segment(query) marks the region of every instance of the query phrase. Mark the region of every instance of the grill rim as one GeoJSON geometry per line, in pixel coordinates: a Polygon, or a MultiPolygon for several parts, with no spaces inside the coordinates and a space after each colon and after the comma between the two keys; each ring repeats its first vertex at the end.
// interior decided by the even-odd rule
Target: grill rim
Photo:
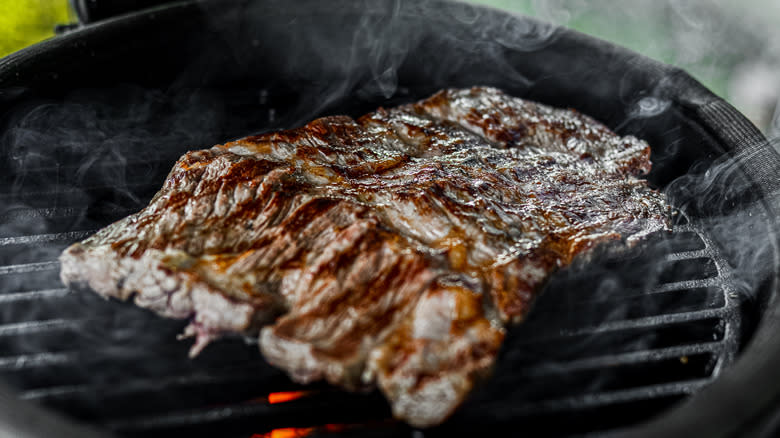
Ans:
{"type": "MultiPolygon", "coordinates": [[[[662,416],[660,420],[641,425],[631,431],[632,436],[680,436],[694,432],[711,436],[728,436],[757,415],[780,393],[780,382],[773,383],[774,372],[780,365],[780,347],[771,337],[780,327],[780,306],[777,302],[778,276],[777,271],[766,288],[770,291],[760,323],[750,341],[735,363],[714,382],[662,416]],[[745,388],[762,388],[761,394],[746,394],[745,388]],[[731,401],[719,407],[709,400],[731,401]]],[[[633,68],[642,70],[654,79],[663,78],[663,84],[654,91],[668,98],[685,110],[697,124],[733,157],[744,157],[742,168],[761,193],[761,202],[763,209],[776,217],[780,209],[776,193],[780,182],[771,176],[780,173],[780,156],[769,146],[765,137],[735,109],[715,96],[681,69],[662,64],[606,42],[569,30],[561,29],[555,35],[556,41],[563,40],[589,48],[608,49],[621,56],[631,56],[633,68]]],[[[36,72],[53,70],[46,62],[88,52],[90,44],[83,41],[98,41],[106,34],[121,33],[140,28],[147,22],[197,13],[199,4],[211,3],[207,1],[181,1],[147,11],[136,12],[90,26],[42,43],[0,59],[0,105],[15,99],[13,90],[19,87],[19,72],[36,72]]],[[[2,413],[27,412],[42,422],[26,420],[30,432],[20,429],[20,436],[39,436],[35,424],[58,424],[68,430],[74,422],[25,402],[16,401],[12,391],[0,386],[0,398],[9,403],[2,413]]],[[[529,22],[536,26],[545,26],[532,19],[514,16],[490,8],[433,0],[426,4],[451,11],[477,12],[490,16],[529,22]]],[[[770,241],[773,247],[774,267],[780,266],[777,229],[771,229],[770,241]]],[[[45,83],[53,78],[37,73],[31,83],[45,83]]],[[[377,1],[368,0],[359,3],[373,6],[373,11],[384,11],[377,1]]],[[[353,9],[355,4],[343,2],[344,8],[353,9]]],[[[90,436],[79,427],[79,436],[90,436]]],[[[6,424],[16,424],[11,415],[6,424]]],[[[247,1],[236,1],[235,5],[246,5],[247,1]]],[[[280,8],[272,0],[270,8],[280,8]]],[[[340,9],[332,4],[327,8],[340,9]]]]}

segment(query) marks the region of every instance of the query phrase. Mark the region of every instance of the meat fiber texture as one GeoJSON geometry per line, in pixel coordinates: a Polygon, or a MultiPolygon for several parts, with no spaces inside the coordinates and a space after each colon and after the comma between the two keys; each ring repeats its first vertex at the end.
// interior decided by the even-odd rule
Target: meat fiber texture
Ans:
{"type": "Polygon", "coordinates": [[[493,366],[508,325],[522,320],[547,277],[578,255],[605,241],[636,242],[647,234],[668,229],[668,209],[663,196],[637,177],[651,170],[650,147],[638,138],[618,136],[596,121],[573,110],[557,109],[511,96],[490,87],[444,90],[423,101],[367,114],[356,120],[346,116],[322,117],[301,128],[250,137],[208,149],[189,152],[179,159],[148,207],[67,248],[61,256],[61,278],[67,285],[87,287],[104,296],[127,300],[167,317],[190,319],[185,336],[194,336],[193,357],[215,338],[232,333],[258,335],[260,348],[268,362],[285,370],[293,380],[305,383],[323,379],[349,390],[377,387],[387,396],[395,416],[421,428],[445,421],[493,366]]]}

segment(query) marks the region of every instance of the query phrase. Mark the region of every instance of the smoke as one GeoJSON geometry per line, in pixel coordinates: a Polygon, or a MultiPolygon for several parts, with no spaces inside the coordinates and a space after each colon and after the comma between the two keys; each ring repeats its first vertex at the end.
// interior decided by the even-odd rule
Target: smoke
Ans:
{"type": "Polygon", "coordinates": [[[761,194],[758,190],[765,191],[772,183],[766,180],[766,176],[751,175],[762,179],[754,180],[746,174],[745,164],[757,165],[751,156],[725,157],[700,174],[689,174],[674,181],[665,189],[669,199],[697,212],[705,212],[706,218],[701,220],[700,225],[724,257],[729,269],[725,274],[741,294],[751,300],[756,300],[755,291],[760,290],[763,283],[773,280],[778,251],[777,228],[780,222],[773,213],[778,207],[774,203],[780,194],[777,190],[761,194]]]}
{"type": "MultiPolygon", "coordinates": [[[[277,110],[277,123],[264,129],[301,125],[320,115],[346,113],[355,116],[374,109],[379,104],[390,106],[399,102],[408,102],[447,86],[469,86],[475,84],[510,84],[519,94],[535,84],[503,55],[504,49],[533,52],[555,42],[560,27],[542,22],[520,21],[495,11],[458,4],[443,10],[439,2],[429,0],[417,2],[395,0],[387,2],[364,1],[356,3],[347,2],[327,8],[319,5],[313,10],[303,14],[275,3],[249,2],[227,14],[218,2],[203,2],[205,26],[229,41],[221,51],[230,54],[229,62],[236,63],[258,83],[264,83],[271,88],[291,88],[294,95],[307,97],[287,103],[286,108],[277,110]],[[257,26],[233,25],[241,17],[255,17],[257,26]],[[427,24],[419,23],[420,17],[432,17],[427,24]],[[450,23],[462,23],[466,27],[451,27],[450,23]],[[262,62],[268,59],[283,59],[283,62],[262,62]],[[331,13],[334,8],[341,10],[342,14],[331,13]],[[438,38],[430,38],[430,33],[438,33],[438,38]],[[415,77],[427,78],[421,84],[415,77]],[[274,21],[262,17],[275,16],[274,21]],[[476,72],[469,77],[468,71],[476,72]]],[[[201,55],[197,70],[222,74],[213,59],[225,59],[210,52],[201,55]]],[[[188,73],[181,82],[191,82],[188,73]]]]}
{"type": "MultiPolygon", "coordinates": [[[[528,14],[552,23],[577,29],[631,48],[640,53],[681,67],[732,103],[764,132],[775,149],[780,145],[780,32],[776,24],[780,16],[780,5],[776,2],[761,0],[738,4],[728,1],[642,1],[626,3],[593,0],[589,1],[512,1],[496,3],[504,8],[528,14]]],[[[725,158],[716,164],[700,164],[706,171],[693,167],[689,173],[668,185],[665,193],[678,204],[696,204],[696,209],[707,209],[711,215],[707,227],[723,250],[729,253],[738,280],[744,283],[742,290],[755,290],[770,270],[766,264],[773,262],[773,240],[765,238],[771,231],[765,224],[777,225],[776,220],[761,213],[767,209],[757,200],[734,209],[734,199],[750,198],[752,183],[739,175],[744,171],[740,158],[725,158]],[[723,197],[724,186],[730,188],[733,197],[723,197]]],[[[640,98],[629,111],[627,120],[657,117],[668,109],[670,102],[649,91],[649,96],[640,98]]],[[[677,147],[655,157],[656,162],[678,156],[677,147]]],[[[768,195],[768,199],[776,199],[777,193],[768,195]]],[[[489,1],[476,1],[485,4],[495,3],[489,1]]]]}
{"type": "Polygon", "coordinates": [[[769,136],[773,143],[774,148],[780,153],[780,99],[779,99],[773,116],[772,123],[769,133],[769,136]]]}
{"type": "MultiPolygon", "coordinates": [[[[546,61],[535,54],[558,41],[562,30],[555,24],[516,20],[494,11],[458,6],[441,12],[437,2],[367,2],[360,8],[325,16],[275,7],[273,2],[252,2],[228,12],[217,2],[202,3],[204,33],[214,40],[188,60],[174,80],[159,88],[128,83],[74,90],[15,110],[0,140],[7,168],[5,201],[0,212],[0,258],[7,266],[54,261],[64,245],[80,234],[46,240],[59,232],[90,232],[145,206],[180,153],[255,133],[298,126],[322,114],[359,113],[421,98],[445,86],[496,85],[515,95],[562,100],[571,89],[551,89],[534,64],[546,61]],[[29,246],[26,236],[44,236],[37,245],[29,246]],[[517,54],[528,55],[530,65],[519,65],[517,54]],[[428,17],[427,28],[419,25],[418,17],[428,17]],[[467,26],[451,29],[452,22],[467,26]]],[[[486,393],[533,400],[570,387],[556,380],[576,383],[581,393],[616,385],[609,373],[570,365],[576,359],[674,346],[666,331],[584,330],[593,327],[618,327],[626,321],[665,314],[670,309],[685,311],[724,305],[723,296],[704,288],[685,290],[684,281],[701,274],[702,266],[668,259],[669,253],[699,254],[709,244],[725,255],[715,274],[726,274],[740,296],[752,301],[778,265],[773,240],[765,238],[777,224],[758,199],[739,199],[752,188],[737,160],[693,164],[687,174],[664,185],[671,203],[692,216],[705,212],[693,225],[710,239],[703,244],[693,231],[657,238],[632,249],[607,248],[554,277],[527,322],[510,333],[508,356],[496,375],[510,382],[494,381],[486,393]],[[530,371],[525,378],[512,367],[530,371]]],[[[256,349],[229,342],[209,347],[193,364],[186,359],[186,344],[173,341],[183,323],[163,320],[145,311],[98,300],[87,292],[49,292],[55,299],[2,308],[0,318],[16,323],[66,317],[86,320],[64,336],[26,336],[8,346],[19,354],[76,349],[85,366],[70,368],[68,385],[108,387],[135,378],[150,380],[196,372],[207,375],[229,367],[235,358],[259,371],[251,388],[261,394],[280,374],[262,366],[256,349]]],[[[585,2],[532,2],[538,16],[553,23],[572,25],[596,14],[601,37],[634,30],[637,18],[652,22],[650,34],[637,32],[634,43],[646,44],[644,51],[683,66],[705,66],[703,77],[715,81],[725,61],[713,54],[743,58],[757,37],[750,32],[719,23],[727,5],[705,8],[701,4],[585,2]],[[673,40],[658,40],[658,29],[668,29],[673,40]],[[749,43],[729,44],[735,34],[749,43]]],[[[611,120],[620,130],[649,129],[643,124],[674,122],[672,100],[651,89],[627,102],[625,120],[611,120]]],[[[35,273],[0,274],[3,295],[61,288],[54,268],[35,273]]],[[[678,132],[675,127],[664,132],[665,151],[655,157],[658,168],[668,167],[695,134],[678,132]]],[[[680,325],[680,333],[697,333],[695,338],[676,337],[702,343],[720,330],[709,321],[680,325]]],[[[571,74],[570,88],[597,88],[603,84],[580,83],[573,59],[556,60],[562,75],[571,74]]],[[[119,416],[116,408],[100,406],[98,392],[84,396],[93,404],[79,407],[86,412],[119,416]]],[[[772,129],[780,133],[780,108],[774,114],[772,129]]],[[[599,110],[599,100],[595,98],[581,104],[599,110]]],[[[171,404],[182,402],[171,392],[171,404]]],[[[35,383],[45,387],[52,379],[35,383]]]]}
{"type": "Polygon", "coordinates": [[[652,58],[681,67],[736,107],[770,137],[778,137],[772,129],[773,114],[777,113],[780,100],[780,35],[777,25],[780,15],[779,3],[769,0],[756,0],[737,3],[725,0],[663,1],[644,0],[618,3],[605,0],[571,1],[473,0],[473,3],[492,5],[536,17],[548,22],[573,28],[627,47],[652,58]]]}
{"type": "Polygon", "coordinates": [[[0,338],[7,360],[0,367],[0,371],[13,385],[28,389],[41,387],[67,392],[72,390],[83,395],[79,402],[66,409],[73,414],[100,410],[93,387],[107,388],[124,379],[154,376],[161,369],[155,360],[127,361],[129,357],[142,358],[151,353],[165,354],[166,348],[180,348],[186,356],[186,346],[167,345],[149,331],[155,331],[173,340],[180,324],[154,318],[146,312],[105,302],[92,295],[65,290],[59,281],[56,260],[65,246],[90,234],[105,224],[138,210],[159,187],[160,181],[177,155],[192,147],[198,147],[200,136],[218,123],[219,115],[210,102],[198,101],[196,96],[167,96],[160,91],[129,85],[118,85],[109,89],[89,89],[73,90],[60,99],[41,102],[16,112],[0,139],[0,147],[4,155],[4,182],[0,212],[0,258],[5,269],[0,274],[0,317],[2,324],[0,338]],[[49,377],[37,369],[51,370],[49,377]]]}

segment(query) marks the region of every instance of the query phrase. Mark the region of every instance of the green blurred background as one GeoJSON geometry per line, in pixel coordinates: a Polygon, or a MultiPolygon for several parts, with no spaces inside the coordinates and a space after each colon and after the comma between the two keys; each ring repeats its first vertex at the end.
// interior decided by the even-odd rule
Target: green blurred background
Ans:
{"type": "MultiPolygon", "coordinates": [[[[770,136],[780,138],[780,0],[639,0],[625,1],[603,0],[469,0],[473,2],[532,16],[609,40],[661,61],[682,67],[719,95],[727,99],[770,136]]],[[[68,0],[0,0],[0,57],[53,35],[55,25],[76,22],[75,14],[70,10],[68,0]]]]}
{"type": "Polygon", "coordinates": [[[780,140],[780,0],[629,0],[470,0],[474,3],[483,4],[532,16],[581,31],[620,44],[652,58],[681,67],[716,93],[730,102],[772,138],[780,140]]]}
{"type": "Polygon", "coordinates": [[[56,25],[75,21],[75,15],[70,11],[68,0],[0,0],[0,56],[4,56],[16,50],[54,35],[54,29],[56,25]]]}

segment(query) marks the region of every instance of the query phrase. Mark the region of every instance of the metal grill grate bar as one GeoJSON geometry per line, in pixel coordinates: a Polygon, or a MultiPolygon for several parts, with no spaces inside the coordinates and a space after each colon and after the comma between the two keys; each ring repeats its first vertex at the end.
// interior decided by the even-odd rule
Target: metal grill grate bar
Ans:
{"type": "MultiPolygon", "coordinates": [[[[147,396],[151,401],[155,394],[159,395],[161,390],[183,392],[195,390],[205,390],[206,386],[218,388],[228,385],[242,384],[251,392],[246,397],[253,398],[260,396],[264,391],[288,391],[299,387],[285,379],[280,379],[280,373],[271,373],[255,372],[268,366],[260,363],[254,364],[248,363],[239,368],[228,368],[157,378],[142,378],[138,377],[128,380],[121,385],[106,383],[99,384],[89,383],[54,386],[32,389],[21,392],[21,397],[27,399],[47,400],[46,399],[68,400],[75,394],[88,394],[93,398],[100,400],[113,399],[139,399],[147,396]]],[[[183,407],[179,402],[178,407],[183,407]]],[[[186,400],[181,401],[186,404],[186,400]]]]}
{"type": "Polygon", "coordinates": [[[212,408],[182,412],[173,412],[155,416],[111,421],[107,422],[107,426],[111,429],[148,429],[178,427],[187,425],[200,424],[229,419],[245,417],[271,416],[279,413],[279,406],[260,403],[244,404],[230,405],[212,408]]]}
{"type": "Polygon", "coordinates": [[[613,321],[605,321],[601,324],[593,326],[561,331],[560,335],[567,336],[590,335],[612,331],[633,329],[636,328],[650,328],[679,323],[714,318],[721,318],[734,311],[729,308],[720,308],[718,309],[709,309],[698,311],[670,314],[666,314],[643,318],[613,321]]]}
{"type": "Polygon", "coordinates": [[[648,291],[647,294],[668,292],[677,291],[682,291],[700,288],[712,288],[721,286],[723,282],[721,277],[711,277],[704,279],[690,280],[676,281],[655,286],[652,290],[648,291]]]}
{"type": "Polygon", "coordinates": [[[530,376],[537,376],[594,369],[602,369],[606,367],[613,367],[637,364],[649,364],[653,362],[669,359],[677,359],[700,354],[716,354],[724,350],[724,345],[719,342],[697,344],[653,350],[646,350],[610,355],[599,356],[558,362],[552,361],[540,365],[522,369],[523,378],[530,376]]]}
{"type": "Polygon", "coordinates": [[[9,357],[0,357],[0,370],[6,371],[9,370],[17,370],[36,367],[47,367],[55,365],[74,363],[78,363],[78,357],[76,353],[72,352],[63,352],[61,353],[46,353],[28,354],[9,357]]]}
{"type": "Polygon", "coordinates": [[[59,271],[59,261],[46,261],[48,262],[29,263],[16,265],[0,266],[0,276],[12,274],[16,274],[31,273],[45,271],[59,271]]]}
{"type": "MultiPolygon", "coordinates": [[[[662,384],[615,391],[594,393],[577,396],[560,398],[510,406],[502,405],[501,409],[496,409],[496,419],[506,419],[515,416],[527,416],[558,411],[578,410],[600,406],[666,397],[676,395],[687,395],[697,390],[711,381],[711,379],[699,379],[685,382],[684,384],[675,383],[669,384],[662,384]]],[[[489,411],[491,407],[489,403],[484,407],[489,411]]]]}
{"type": "Polygon", "coordinates": [[[676,261],[698,259],[711,258],[711,251],[708,249],[702,249],[700,250],[696,250],[672,253],[665,256],[665,260],[670,261],[676,261]]]}
{"type": "MultiPolygon", "coordinates": [[[[195,374],[180,376],[172,376],[156,379],[134,379],[121,385],[113,385],[109,386],[89,384],[71,385],[49,387],[24,391],[19,394],[20,398],[31,400],[53,398],[58,398],[64,396],[71,397],[75,394],[100,394],[104,396],[110,395],[156,393],[163,389],[168,389],[174,387],[197,387],[203,385],[221,384],[231,382],[251,382],[252,378],[250,366],[244,369],[238,370],[233,369],[217,370],[207,374],[195,374]]],[[[253,377],[257,380],[257,376],[253,377]]]]}
{"type": "Polygon", "coordinates": [[[57,242],[65,242],[69,243],[79,241],[84,239],[98,230],[92,228],[91,230],[77,231],[58,233],[20,236],[0,238],[0,247],[4,246],[19,245],[32,245],[57,242]]]}
{"type": "Polygon", "coordinates": [[[0,336],[18,336],[45,331],[49,331],[64,330],[72,328],[76,328],[84,324],[84,320],[70,319],[52,319],[50,320],[40,320],[0,325],[0,336]]]}
{"type": "Polygon", "coordinates": [[[2,294],[0,296],[0,304],[10,303],[22,301],[41,300],[63,297],[68,295],[72,292],[66,288],[59,288],[55,289],[50,289],[19,292],[14,292],[2,294]]]}

